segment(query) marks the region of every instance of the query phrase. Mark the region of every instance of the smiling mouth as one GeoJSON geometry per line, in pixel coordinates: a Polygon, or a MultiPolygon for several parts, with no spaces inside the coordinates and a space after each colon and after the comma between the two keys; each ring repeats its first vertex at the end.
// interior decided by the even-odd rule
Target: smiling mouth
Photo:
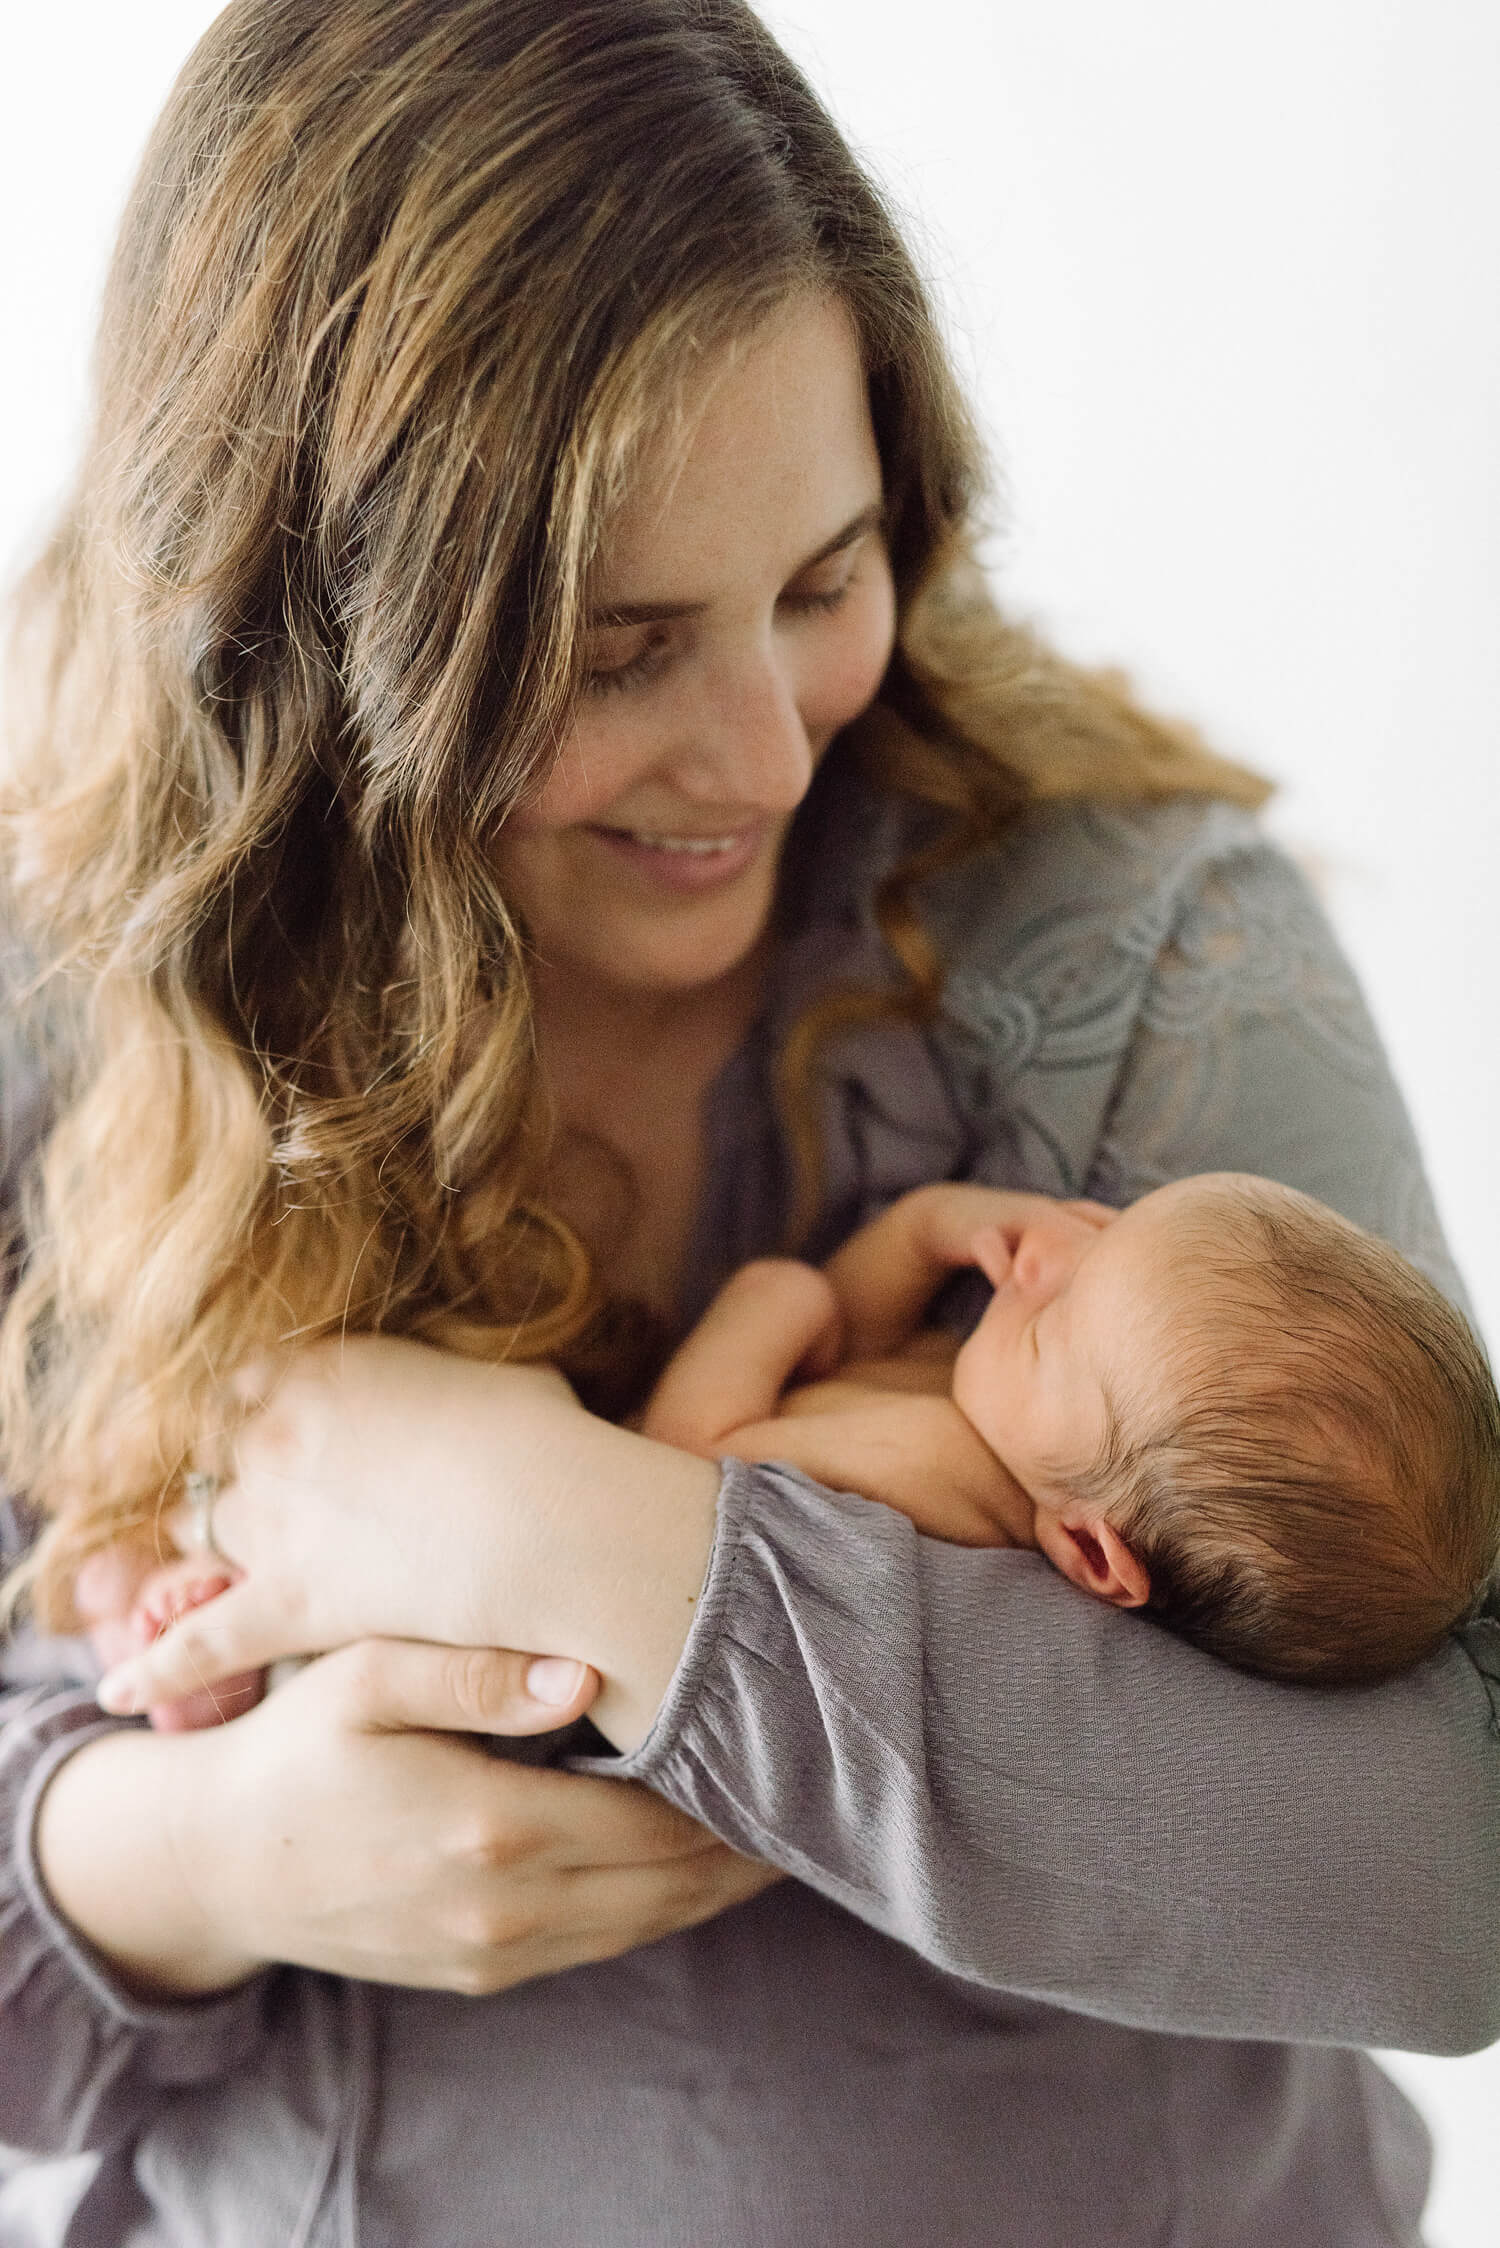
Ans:
{"type": "Polygon", "coordinates": [[[673,835],[631,829],[605,828],[600,831],[650,850],[701,856],[722,855],[742,847],[750,838],[751,831],[742,831],[726,835],[708,836],[673,835]]]}
{"type": "Polygon", "coordinates": [[[590,829],[617,862],[656,889],[687,894],[714,891],[737,882],[762,859],[770,824],[762,821],[735,831],[712,833],[675,832],[597,825],[590,829]]]}

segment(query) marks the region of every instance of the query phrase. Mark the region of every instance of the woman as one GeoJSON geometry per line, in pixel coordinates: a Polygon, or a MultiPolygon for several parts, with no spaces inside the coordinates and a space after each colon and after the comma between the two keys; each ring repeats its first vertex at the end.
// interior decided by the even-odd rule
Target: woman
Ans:
{"type": "Polygon", "coordinates": [[[303,1334],[389,1329],[298,1360],[239,1444],[234,1539],[260,1504],[314,1559],[293,1593],[333,1645],[339,1585],[396,1584],[407,1638],[336,1653],[222,1731],[165,1737],[105,1725],[86,1689],[21,1688],[5,1740],[18,1843],[7,1901],[0,2137],[41,2157],[91,2149],[92,2173],[31,2163],[8,2186],[13,2236],[96,2241],[1077,2241],[1411,2240],[1424,2163],[1410,2114],[1345,2040],[1461,2048],[1494,2034],[1495,1794],[1483,1625],[1415,1680],[1350,1699],[1253,1683],[1074,1597],[1029,1556],[958,1551],[774,1469],[714,1473],[590,1416],[509,1356],[557,1361],[601,1404],[620,1405],[728,1267],[792,1232],[816,1255],[902,1187],[946,1175],[1125,1199],[1151,1179],[1222,1164],[1286,1176],[1445,1271],[1402,1117],[1357,1001],[1300,886],[1231,805],[1251,784],[1003,627],[961,568],[973,453],[911,272],[872,195],[789,64],[730,0],[496,7],[469,0],[234,6],[198,50],[148,156],[111,285],[95,438],[77,500],[30,592],[36,718],[14,761],[11,884],[28,945],[73,970],[46,983],[56,1110],[5,1346],[12,1467],[49,1519],[31,1576],[60,1617],[80,1561],[143,1525],[234,1420],[233,1370],[303,1334]],[[525,1660],[423,1643],[485,1644],[484,1520],[521,1504],[578,1525],[578,1568],[634,1573],[638,1621],[599,1650],[601,1726],[630,1755],[583,1772],[500,1766],[459,1734],[543,1729],[582,1712],[586,1680],[549,1708],[525,1691],[525,1660]]]}

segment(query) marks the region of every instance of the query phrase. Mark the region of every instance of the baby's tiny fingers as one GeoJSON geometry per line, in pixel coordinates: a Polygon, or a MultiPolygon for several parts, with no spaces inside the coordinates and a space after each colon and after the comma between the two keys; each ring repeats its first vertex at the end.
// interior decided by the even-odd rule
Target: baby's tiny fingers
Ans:
{"type": "Polygon", "coordinates": [[[95,1689],[101,1708],[114,1715],[137,1715],[154,1705],[185,1698],[244,1672],[259,1669],[280,1655],[303,1651],[284,1644],[284,1638],[255,1620],[255,1603],[247,1580],[170,1624],[147,1649],[108,1670],[95,1689]]]}

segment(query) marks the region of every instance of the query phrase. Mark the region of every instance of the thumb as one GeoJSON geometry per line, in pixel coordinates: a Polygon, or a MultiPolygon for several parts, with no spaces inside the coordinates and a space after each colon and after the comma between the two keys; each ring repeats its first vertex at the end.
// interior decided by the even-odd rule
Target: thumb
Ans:
{"type": "Polygon", "coordinates": [[[336,1652],[314,1667],[336,1681],[344,1698],[347,1719],[372,1731],[448,1731],[519,1735],[555,1730],[581,1717],[599,1693],[599,1674],[580,1661],[504,1650],[453,1647],[425,1642],[373,1639],[336,1652]]]}

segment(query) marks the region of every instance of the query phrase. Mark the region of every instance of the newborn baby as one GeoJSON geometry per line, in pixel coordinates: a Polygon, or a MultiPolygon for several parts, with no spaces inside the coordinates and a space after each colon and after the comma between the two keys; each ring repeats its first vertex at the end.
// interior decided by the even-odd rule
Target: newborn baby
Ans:
{"type": "Polygon", "coordinates": [[[1256,1177],[1210,1174],[1170,1184],[1121,1211],[954,1184],[917,1189],[851,1238],[822,1271],[790,1260],[761,1260],[732,1276],[667,1368],[643,1420],[644,1433],[708,1455],[779,1460],[904,1512],[926,1534],[970,1544],[1038,1547],[1082,1589],[1121,1606],[1139,1606],[1221,1658],[1271,1677],[1327,1683],[1373,1682],[1418,1661],[1476,1601],[1500,1550],[1500,1405],[1480,1348],[1460,1315],[1395,1251],[1305,1196],[1256,1177]],[[994,1284],[990,1304],[962,1347],[917,1323],[943,1281],[971,1262],[994,1284]]]}
{"type": "MultiPolygon", "coordinates": [[[[1500,1552],[1500,1405],[1480,1348],[1459,1314],[1395,1251],[1305,1196],[1256,1177],[1214,1174],[1175,1182],[1123,1210],[956,1184],[918,1188],[854,1235],[821,1270],[791,1259],[758,1260],[732,1276],[669,1363],[641,1420],[644,1434],[708,1456],[784,1461],[826,1484],[897,1508],[925,1534],[969,1545],[1037,1547],[1077,1586],[1118,1606],[1141,1607],[1218,1657],[1273,1678],[1333,1684],[1377,1681],[1418,1661],[1477,1600],[1500,1552]],[[982,1269],[994,1294],[965,1343],[920,1322],[944,1282],[968,1264],[982,1269]]],[[[159,1571],[143,1587],[132,1626],[137,1646],[231,1580],[200,1556],[159,1571]]],[[[233,1714],[260,1691],[256,1675],[151,1712],[158,1726],[195,1725],[233,1714]]]]}

